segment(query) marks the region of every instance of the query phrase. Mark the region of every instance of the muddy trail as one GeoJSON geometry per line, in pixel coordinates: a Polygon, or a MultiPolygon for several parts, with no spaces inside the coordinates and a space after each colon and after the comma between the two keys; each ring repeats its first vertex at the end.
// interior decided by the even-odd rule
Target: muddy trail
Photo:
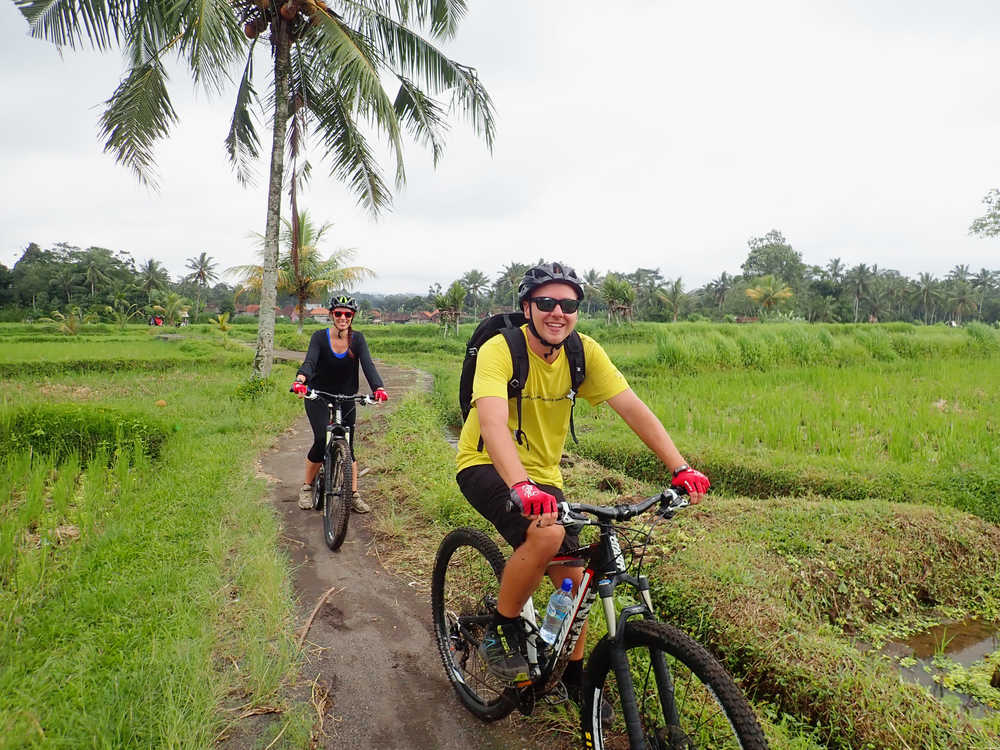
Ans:
{"type": "MultiPolygon", "coordinates": [[[[303,460],[311,441],[311,429],[304,414],[261,456],[260,469],[268,477],[270,498],[283,523],[282,542],[294,567],[294,585],[299,607],[297,638],[323,595],[334,590],[316,612],[305,638],[305,663],[292,698],[318,705],[313,748],[483,749],[542,748],[544,743],[510,719],[485,725],[461,707],[444,673],[432,631],[429,596],[385,569],[372,542],[371,524],[389,500],[373,495],[371,477],[361,476],[358,489],[374,511],[367,515],[352,514],[346,540],[339,552],[330,552],[323,540],[322,514],[297,508],[297,493],[303,477],[303,460]]],[[[359,407],[355,448],[362,473],[372,447],[369,437],[376,422],[410,390],[431,388],[430,376],[418,370],[377,364],[392,400],[378,408],[359,407]]]]}

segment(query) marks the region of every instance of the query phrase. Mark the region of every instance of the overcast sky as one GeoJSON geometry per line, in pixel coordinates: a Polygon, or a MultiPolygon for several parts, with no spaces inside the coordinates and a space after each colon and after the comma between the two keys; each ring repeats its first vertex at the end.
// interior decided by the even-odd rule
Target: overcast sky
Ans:
{"type": "MultiPolygon", "coordinates": [[[[434,171],[429,153],[414,145],[407,152],[408,181],[390,212],[373,222],[319,162],[300,205],[335,225],[326,249],[357,248],[357,261],[379,274],[362,291],[423,293],[433,281],[445,285],[474,267],[493,277],[510,260],[560,259],[584,271],[654,268],[694,289],[725,270],[738,273],[750,238],[777,228],[812,265],[838,257],[846,264],[873,263],[913,276],[924,270],[942,277],[955,263],[1000,270],[1000,239],[971,238],[966,232],[987,190],[1000,184],[1000,13],[987,1],[866,0],[715,2],[468,1],[471,9],[456,39],[444,46],[453,57],[477,68],[497,107],[497,141],[492,157],[462,122],[454,122],[443,162],[434,171]]],[[[157,149],[160,190],[147,190],[100,148],[97,119],[124,70],[120,55],[66,50],[62,58],[51,45],[28,38],[26,24],[9,0],[0,0],[0,165],[0,262],[11,266],[28,243],[98,245],[161,261],[175,277],[183,273],[186,259],[205,251],[224,267],[253,261],[252,231],[264,232],[266,162],[262,160],[256,187],[239,188],[227,164],[223,146],[236,87],[217,97],[194,91],[187,77],[174,74],[170,88],[181,122],[157,149]]]]}

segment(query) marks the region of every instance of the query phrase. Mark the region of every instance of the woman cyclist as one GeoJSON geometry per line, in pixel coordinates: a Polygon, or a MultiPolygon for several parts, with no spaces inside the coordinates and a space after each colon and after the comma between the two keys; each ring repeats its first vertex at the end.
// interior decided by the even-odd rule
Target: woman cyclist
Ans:
{"type": "MultiPolygon", "coordinates": [[[[312,388],[336,394],[353,395],[359,391],[359,363],[376,401],[387,401],[388,396],[372,360],[363,334],[353,330],[352,320],[359,307],[355,298],[346,293],[338,293],[330,301],[328,309],[333,326],[313,332],[304,362],[297,371],[296,382],[308,384],[312,388]]],[[[305,400],[305,409],[313,431],[314,441],[305,459],[305,477],[299,493],[298,506],[303,509],[312,509],[312,486],[322,464],[326,447],[326,428],[329,421],[329,410],[325,400],[305,400]]],[[[354,429],[350,433],[350,446],[352,457],[352,509],[360,514],[370,512],[370,506],[362,500],[357,489],[357,462],[354,453],[354,429]]],[[[356,407],[352,402],[342,405],[342,418],[345,425],[353,427],[356,419],[356,407]]]]}

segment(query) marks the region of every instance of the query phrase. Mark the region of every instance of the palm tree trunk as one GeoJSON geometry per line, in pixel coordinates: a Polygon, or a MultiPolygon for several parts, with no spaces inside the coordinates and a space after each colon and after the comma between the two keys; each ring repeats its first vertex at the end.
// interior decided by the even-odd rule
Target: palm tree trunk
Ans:
{"type": "Polygon", "coordinates": [[[257,346],[253,364],[253,377],[264,378],[269,376],[273,363],[276,294],[281,193],[282,189],[285,137],[289,111],[288,103],[289,91],[289,57],[290,41],[288,24],[279,15],[274,19],[272,29],[276,36],[274,74],[276,96],[268,195],[257,346]]]}
{"type": "Polygon", "coordinates": [[[300,336],[303,332],[303,325],[304,305],[307,297],[302,294],[298,294],[298,324],[297,331],[300,336]]]}

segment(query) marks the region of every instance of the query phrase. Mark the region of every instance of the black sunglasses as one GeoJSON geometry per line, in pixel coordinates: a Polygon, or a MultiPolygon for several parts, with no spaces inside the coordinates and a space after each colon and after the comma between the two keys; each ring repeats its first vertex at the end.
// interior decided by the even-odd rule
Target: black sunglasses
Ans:
{"type": "Polygon", "coordinates": [[[353,317],[354,313],[349,311],[335,310],[333,312],[333,316],[338,318],[345,317],[349,319],[353,317]]]}
{"type": "Polygon", "coordinates": [[[571,314],[577,312],[580,302],[578,299],[571,298],[559,299],[544,296],[531,298],[539,310],[543,312],[552,312],[558,304],[564,314],[571,314]]]}

